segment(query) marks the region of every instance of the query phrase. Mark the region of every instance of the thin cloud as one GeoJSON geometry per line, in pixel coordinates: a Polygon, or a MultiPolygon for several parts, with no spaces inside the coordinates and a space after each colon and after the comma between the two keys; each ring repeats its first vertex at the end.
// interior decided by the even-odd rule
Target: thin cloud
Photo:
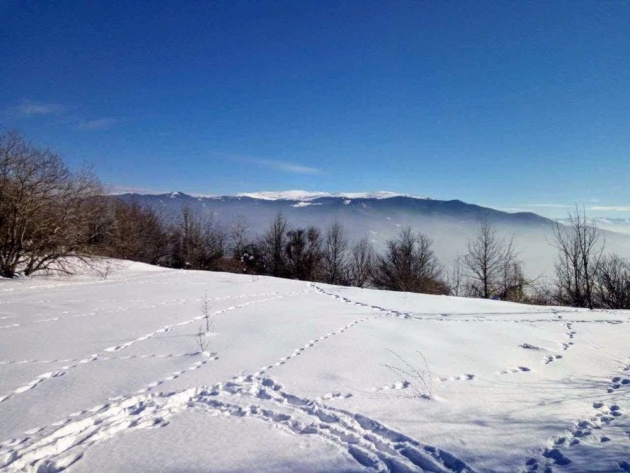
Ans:
{"type": "Polygon", "coordinates": [[[311,175],[321,174],[321,171],[317,168],[300,165],[284,161],[246,158],[241,160],[254,164],[284,172],[296,174],[311,175]]]}
{"type": "Polygon", "coordinates": [[[9,108],[5,111],[11,116],[19,118],[25,118],[37,116],[60,115],[66,112],[69,106],[57,103],[49,103],[28,101],[24,101],[20,104],[9,108]]]}
{"type": "Polygon", "coordinates": [[[110,128],[116,125],[120,120],[115,118],[107,117],[100,118],[91,120],[87,120],[79,122],[75,127],[78,130],[86,131],[105,130],[110,128]]]}
{"type": "Polygon", "coordinates": [[[523,205],[526,207],[545,208],[551,208],[562,209],[571,208],[575,206],[575,204],[570,205],[568,204],[545,203],[538,203],[536,204],[527,204],[523,205]]]}
{"type": "Polygon", "coordinates": [[[527,212],[531,210],[529,209],[528,209],[520,207],[501,207],[489,205],[483,205],[486,207],[493,208],[496,210],[513,213],[518,212],[527,212]]]}
{"type": "Polygon", "coordinates": [[[161,189],[152,188],[135,186],[129,186],[111,185],[107,187],[107,193],[110,195],[117,195],[134,193],[139,194],[163,194],[168,193],[168,191],[161,189]]]}
{"type": "Polygon", "coordinates": [[[630,206],[590,206],[592,207],[588,207],[588,210],[594,211],[611,212],[630,212],[630,206]]]}

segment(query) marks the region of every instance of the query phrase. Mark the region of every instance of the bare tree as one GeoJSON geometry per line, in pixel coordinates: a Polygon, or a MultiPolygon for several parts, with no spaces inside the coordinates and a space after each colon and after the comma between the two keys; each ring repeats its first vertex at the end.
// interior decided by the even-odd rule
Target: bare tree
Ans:
{"type": "Polygon", "coordinates": [[[593,222],[586,217],[585,210],[581,210],[576,206],[574,213],[569,214],[569,224],[565,226],[557,222],[554,228],[555,246],[559,252],[558,259],[555,265],[556,281],[556,297],[560,303],[576,307],[587,307],[593,310],[595,299],[595,279],[605,246],[604,236],[593,222]]]}
{"type": "Polygon", "coordinates": [[[374,273],[376,258],[376,254],[372,245],[367,238],[363,238],[356,243],[352,248],[350,253],[348,267],[350,284],[357,287],[363,287],[372,280],[374,273]]]}
{"type": "Polygon", "coordinates": [[[630,260],[622,258],[614,254],[603,256],[600,261],[596,275],[596,290],[597,306],[608,309],[630,309],[630,260]]]}
{"type": "Polygon", "coordinates": [[[465,279],[463,263],[463,259],[461,255],[458,255],[453,262],[453,266],[449,274],[448,273],[447,281],[451,295],[458,296],[462,296],[464,293],[464,279],[465,279]]]}
{"type": "Polygon", "coordinates": [[[310,281],[317,280],[321,267],[322,254],[321,249],[321,239],[319,230],[315,227],[311,226],[306,229],[302,228],[291,230],[287,233],[286,254],[287,268],[290,275],[297,279],[310,281]]]}
{"type": "Polygon", "coordinates": [[[225,252],[225,234],[211,216],[202,215],[188,207],[183,207],[179,222],[172,229],[171,242],[172,266],[181,268],[207,270],[216,269],[217,264],[225,252]]]}
{"type": "Polygon", "coordinates": [[[339,285],[347,283],[347,273],[348,253],[349,243],[342,225],[338,222],[333,222],[327,229],[324,241],[323,248],[322,273],[323,281],[330,284],[337,284],[339,285]]]}
{"type": "Polygon", "coordinates": [[[526,282],[523,273],[522,264],[518,259],[514,249],[513,240],[499,237],[495,228],[488,218],[483,218],[480,223],[476,234],[467,241],[467,252],[463,257],[463,264],[465,268],[468,285],[467,290],[472,297],[490,298],[497,297],[501,299],[514,300],[521,296],[526,282]]]}
{"type": "Polygon", "coordinates": [[[238,214],[230,226],[229,233],[231,244],[231,249],[232,257],[238,259],[242,257],[245,248],[248,243],[248,236],[251,228],[246,217],[240,214],[238,214]]]}
{"type": "Polygon", "coordinates": [[[283,215],[279,213],[263,236],[259,245],[262,261],[261,263],[267,273],[272,276],[283,277],[286,275],[286,262],[285,255],[287,222],[283,215]]]}
{"type": "Polygon", "coordinates": [[[107,237],[107,251],[110,256],[153,264],[159,263],[167,254],[168,235],[163,220],[153,208],[133,202],[128,203],[117,198],[111,205],[112,217],[107,237]]]}
{"type": "Polygon", "coordinates": [[[447,292],[444,283],[440,281],[442,268],[432,249],[432,240],[422,233],[413,233],[410,227],[406,227],[400,233],[397,239],[388,241],[385,255],[379,258],[375,273],[374,282],[377,287],[390,290],[413,292],[436,293],[442,293],[447,292]]]}
{"type": "Polygon", "coordinates": [[[0,275],[11,278],[20,270],[27,275],[53,267],[59,271],[72,272],[64,263],[70,255],[86,260],[88,247],[93,240],[96,227],[90,223],[96,220],[94,216],[103,211],[102,188],[95,176],[88,170],[72,172],[67,168],[60,157],[51,151],[36,147],[28,143],[16,131],[0,134],[0,275]]]}

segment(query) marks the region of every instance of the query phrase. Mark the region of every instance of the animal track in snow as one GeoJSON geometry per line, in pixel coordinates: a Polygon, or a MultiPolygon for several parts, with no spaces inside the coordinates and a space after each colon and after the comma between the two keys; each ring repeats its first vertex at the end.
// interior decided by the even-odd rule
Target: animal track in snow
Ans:
{"type": "MultiPolygon", "coordinates": [[[[145,394],[149,392],[169,381],[174,380],[189,372],[197,370],[209,362],[219,360],[219,358],[214,352],[206,359],[198,361],[183,369],[172,373],[161,379],[147,384],[145,388],[139,389],[133,395],[145,394]]],[[[92,413],[97,412],[110,405],[111,402],[123,402],[134,395],[117,396],[108,399],[108,403],[86,410],[75,412],[70,414],[67,419],[52,424],[52,427],[56,427],[66,425],[74,418],[82,416],[88,413],[92,413]]],[[[25,432],[26,437],[20,440],[12,439],[0,444],[0,470],[2,467],[2,451],[3,447],[21,444],[28,440],[28,436],[41,432],[47,427],[39,427],[25,432]]],[[[111,358],[114,359],[147,358],[148,356],[143,357],[129,356],[131,357],[111,358]]],[[[54,373],[48,373],[54,375],[49,377],[62,376],[64,372],[56,372],[54,373]]],[[[182,356],[191,356],[191,354],[181,355],[182,356]]],[[[0,398],[0,403],[4,400],[0,398]]],[[[59,470],[50,470],[53,471],[61,471],[59,470]]]]}
{"type": "Polygon", "coordinates": [[[141,394],[146,393],[167,382],[172,381],[189,372],[197,370],[210,361],[215,361],[220,358],[213,352],[207,359],[200,361],[195,362],[190,366],[181,370],[174,372],[162,379],[148,384],[145,388],[139,390],[134,394],[141,394]]]}
{"type": "Polygon", "coordinates": [[[0,329],[5,329],[19,327],[23,324],[20,323],[16,323],[12,324],[0,326],[0,329]]]}
{"type": "MultiPolygon", "coordinates": [[[[0,403],[4,402],[18,394],[24,393],[33,389],[46,380],[62,376],[72,369],[80,365],[93,362],[139,359],[161,358],[188,357],[196,355],[199,353],[186,353],[182,354],[158,354],[132,355],[116,357],[108,357],[94,354],[89,357],[81,359],[35,360],[3,361],[0,364],[53,363],[70,363],[62,367],[58,370],[45,373],[36,377],[35,379],[23,386],[16,389],[10,393],[0,397],[0,403]]],[[[216,355],[212,355],[210,360],[218,359],[216,355]]],[[[177,373],[178,376],[183,373],[177,373]]]]}
{"type": "MultiPolygon", "coordinates": [[[[132,311],[146,310],[164,307],[175,306],[182,306],[187,304],[198,303],[202,301],[201,297],[196,299],[170,299],[157,303],[152,302],[142,305],[135,306],[123,305],[108,308],[98,307],[91,310],[78,312],[73,314],[68,311],[62,312],[64,316],[41,319],[23,323],[17,323],[1,326],[0,329],[6,329],[26,326],[36,324],[64,321],[72,319],[119,313],[134,310],[132,311]]],[[[298,294],[301,292],[287,292],[285,293],[276,291],[267,293],[247,294],[210,298],[209,297],[208,302],[236,299],[246,299],[256,297],[280,296],[287,295],[298,294]]],[[[141,301],[145,299],[135,299],[128,302],[141,301]]],[[[40,313],[35,316],[45,316],[47,313],[40,313]]]]}
{"type": "Polygon", "coordinates": [[[4,396],[0,397],[0,404],[10,399],[16,395],[24,393],[36,387],[46,380],[60,377],[67,373],[70,370],[81,364],[88,363],[97,359],[98,355],[93,355],[88,358],[77,360],[73,360],[71,364],[64,366],[57,370],[45,373],[36,377],[36,378],[27,384],[14,390],[14,391],[4,396]]]}
{"type": "Polygon", "coordinates": [[[621,376],[613,376],[607,390],[608,393],[612,393],[620,389],[626,388],[630,388],[630,378],[625,377],[621,376]]]}
{"type": "Polygon", "coordinates": [[[59,377],[64,375],[66,371],[62,370],[53,371],[42,374],[37,377],[32,381],[27,384],[16,389],[11,393],[0,397],[0,403],[1,403],[9,399],[15,395],[24,393],[33,389],[42,382],[47,379],[59,377]]]}
{"type": "MultiPolygon", "coordinates": [[[[139,355],[111,356],[92,355],[89,361],[109,361],[135,359],[160,358],[189,357],[198,354],[197,352],[187,352],[189,353],[171,354],[173,353],[161,354],[143,354],[139,355]]],[[[21,364],[39,364],[62,363],[75,363],[83,360],[81,359],[50,359],[48,360],[0,360],[0,365],[21,364]]]]}
{"type": "Polygon", "coordinates": [[[537,351],[544,350],[542,347],[536,346],[528,343],[524,343],[520,345],[518,345],[522,348],[530,350],[535,350],[537,351]]]}
{"type": "MultiPolygon", "coordinates": [[[[64,321],[76,318],[82,318],[90,316],[103,315],[113,313],[123,312],[131,310],[146,310],[160,307],[177,306],[201,302],[201,298],[195,299],[169,299],[156,303],[147,299],[132,299],[125,302],[147,302],[146,304],[136,306],[122,305],[105,308],[100,306],[90,310],[72,313],[69,311],[60,312],[65,316],[34,320],[30,322],[10,324],[11,325],[0,326],[0,329],[10,328],[50,322],[64,321]]],[[[210,302],[257,297],[263,297],[290,293],[274,292],[246,294],[218,297],[208,299],[210,302]]],[[[103,300],[95,300],[90,302],[110,305],[113,302],[117,302],[117,299],[105,299],[103,300]]],[[[65,302],[84,302],[84,300],[78,299],[76,300],[70,300],[65,302]]],[[[46,311],[35,315],[41,317],[46,315],[46,311]]],[[[31,301],[34,303],[46,303],[51,301],[31,301]]]]}
{"type": "MultiPolygon", "coordinates": [[[[610,425],[624,413],[618,404],[613,403],[607,406],[604,401],[598,400],[591,404],[595,412],[590,418],[579,420],[564,434],[550,440],[548,447],[541,451],[538,458],[532,457],[526,461],[526,471],[552,471],[553,465],[564,466],[572,462],[565,450],[583,443],[594,444],[615,443],[615,437],[606,433],[606,427],[610,425]]],[[[630,387],[630,379],[614,376],[610,379],[613,385],[626,386],[630,387]]],[[[618,463],[620,470],[625,471],[622,466],[626,461],[621,459],[618,463]]],[[[619,388],[607,388],[608,393],[619,388]]],[[[627,436],[630,440],[630,432],[626,432],[627,436]]]]}
{"type": "Polygon", "coordinates": [[[539,458],[529,458],[526,462],[527,471],[551,471],[552,466],[564,466],[573,463],[565,450],[585,442],[590,443],[604,443],[613,442],[612,437],[601,433],[602,428],[603,429],[621,415],[619,406],[615,405],[605,408],[602,402],[598,401],[593,404],[593,408],[599,411],[589,419],[577,421],[568,433],[554,438],[550,441],[550,445],[541,451],[539,458]]]}
{"type": "Polygon", "coordinates": [[[562,342],[561,345],[563,350],[566,351],[574,345],[575,343],[572,341],[577,333],[577,332],[573,330],[573,323],[571,322],[566,322],[565,325],[567,331],[564,335],[570,340],[567,342],[562,342]]]}
{"type": "Polygon", "coordinates": [[[341,399],[346,399],[351,397],[354,396],[350,393],[333,392],[331,393],[327,393],[322,396],[321,397],[322,400],[341,399]]]}
{"type": "Polygon", "coordinates": [[[373,319],[374,317],[363,317],[352,322],[336,330],[327,333],[319,338],[311,340],[302,347],[297,348],[289,355],[281,357],[278,361],[272,364],[263,366],[252,375],[256,376],[260,376],[265,373],[274,368],[283,365],[290,360],[302,354],[306,350],[314,347],[319,343],[333,336],[341,334],[350,328],[360,323],[373,319]]]}
{"type": "Polygon", "coordinates": [[[189,389],[173,393],[141,394],[105,404],[63,420],[55,425],[32,432],[23,438],[0,444],[0,468],[10,473],[21,471],[59,471],[80,460],[90,445],[109,439],[124,430],[162,427],[168,424],[171,417],[179,412],[201,410],[213,415],[254,419],[271,424],[295,435],[314,435],[330,443],[351,459],[364,467],[366,471],[408,473],[422,471],[472,473],[472,468],[448,452],[419,442],[363,415],[328,406],[317,401],[293,395],[271,379],[248,376],[239,381],[218,384],[210,388],[189,389]]]}
{"type": "MultiPolygon", "coordinates": [[[[127,348],[135,344],[135,343],[147,340],[161,333],[164,333],[181,326],[188,325],[206,318],[203,314],[186,321],[167,325],[155,331],[122,344],[106,348],[102,351],[107,352],[116,352],[127,348]]],[[[241,304],[216,311],[211,314],[211,317],[246,307],[252,305],[285,298],[290,296],[304,293],[304,291],[300,292],[281,293],[279,296],[251,301],[241,304]]]]}
{"type": "Polygon", "coordinates": [[[6,293],[10,295],[26,293],[40,290],[53,289],[73,288],[82,286],[98,284],[100,285],[115,284],[119,284],[122,282],[143,284],[152,279],[164,276],[164,272],[160,271],[155,274],[147,275],[137,275],[124,278],[120,278],[108,280],[101,279],[88,281],[67,281],[50,284],[34,285],[30,285],[22,287],[12,287],[0,290],[0,294],[6,293]]]}
{"type": "Polygon", "coordinates": [[[473,374],[462,374],[458,376],[444,377],[437,378],[442,382],[455,381],[470,381],[475,379],[475,375],[473,374]]]}
{"type": "Polygon", "coordinates": [[[524,366],[520,366],[514,368],[504,369],[499,372],[501,374],[512,374],[522,372],[528,372],[533,371],[529,368],[524,366]]]}
{"type": "Polygon", "coordinates": [[[410,314],[402,311],[393,310],[378,306],[354,301],[339,295],[330,293],[325,291],[316,285],[312,283],[308,286],[315,290],[316,293],[327,296],[347,304],[355,306],[367,308],[376,311],[381,312],[383,316],[387,316],[391,317],[407,319],[411,318],[410,314]]]}
{"type": "Polygon", "coordinates": [[[552,363],[554,361],[560,359],[564,358],[563,357],[562,355],[557,354],[555,355],[548,355],[544,357],[543,363],[546,364],[552,363]]]}
{"type": "Polygon", "coordinates": [[[410,382],[406,381],[399,381],[394,383],[393,383],[382,386],[374,387],[372,389],[373,392],[387,391],[394,390],[402,390],[408,388],[411,384],[410,382]]]}

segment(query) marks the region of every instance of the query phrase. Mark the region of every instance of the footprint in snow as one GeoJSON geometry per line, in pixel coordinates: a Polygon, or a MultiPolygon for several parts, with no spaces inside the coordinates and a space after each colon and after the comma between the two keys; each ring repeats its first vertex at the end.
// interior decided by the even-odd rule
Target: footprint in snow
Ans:
{"type": "Polygon", "coordinates": [[[372,391],[376,392],[383,391],[396,390],[400,390],[405,389],[409,387],[411,383],[407,381],[399,381],[394,383],[385,385],[383,386],[374,387],[373,386],[372,391]]]}
{"type": "Polygon", "coordinates": [[[338,399],[346,399],[353,396],[352,395],[351,393],[346,393],[334,392],[332,393],[328,393],[323,395],[321,399],[325,400],[338,399]]]}
{"type": "Polygon", "coordinates": [[[543,361],[544,364],[548,364],[558,359],[562,359],[564,357],[561,355],[548,355],[547,357],[546,355],[543,361]]]}
{"type": "Polygon", "coordinates": [[[611,383],[607,389],[607,393],[612,393],[621,388],[630,388],[630,378],[624,378],[620,376],[615,376],[611,379],[611,383]]]}
{"type": "Polygon", "coordinates": [[[518,366],[520,367],[505,369],[500,371],[500,374],[512,374],[522,372],[530,372],[531,370],[530,368],[523,366],[518,366]]]}
{"type": "Polygon", "coordinates": [[[475,379],[475,375],[473,374],[462,374],[458,376],[444,377],[439,378],[439,381],[445,382],[450,381],[469,381],[475,379]]]}
{"type": "Polygon", "coordinates": [[[543,348],[527,343],[522,343],[524,344],[518,345],[522,348],[532,350],[543,350],[543,348]]]}
{"type": "Polygon", "coordinates": [[[557,437],[551,440],[550,446],[543,451],[540,459],[530,458],[526,461],[526,471],[552,471],[552,466],[562,466],[570,464],[571,460],[563,453],[562,449],[569,448],[584,442],[592,444],[595,443],[613,443],[613,437],[603,434],[597,435],[593,432],[598,432],[613,422],[622,415],[620,407],[616,404],[606,407],[602,401],[596,401],[591,405],[598,412],[588,420],[580,420],[576,422],[574,426],[567,435],[557,437]]]}

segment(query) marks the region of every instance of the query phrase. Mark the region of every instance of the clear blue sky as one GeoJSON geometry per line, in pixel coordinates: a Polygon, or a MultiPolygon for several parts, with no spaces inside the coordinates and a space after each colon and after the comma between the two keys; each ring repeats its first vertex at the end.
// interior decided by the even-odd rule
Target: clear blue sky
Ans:
{"type": "Polygon", "coordinates": [[[339,191],[387,190],[442,199],[456,198],[493,207],[534,210],[545,215],[564,215],[563,205],[582,203],[600,215],[630,216],[630,1],[324,1],[156,1],[0,0],[0,127],[20,130],[29,140],[57,151],[73,166],[87,160],[105,183],[118,187],[209,194],[292,189],[339,191]]]}

